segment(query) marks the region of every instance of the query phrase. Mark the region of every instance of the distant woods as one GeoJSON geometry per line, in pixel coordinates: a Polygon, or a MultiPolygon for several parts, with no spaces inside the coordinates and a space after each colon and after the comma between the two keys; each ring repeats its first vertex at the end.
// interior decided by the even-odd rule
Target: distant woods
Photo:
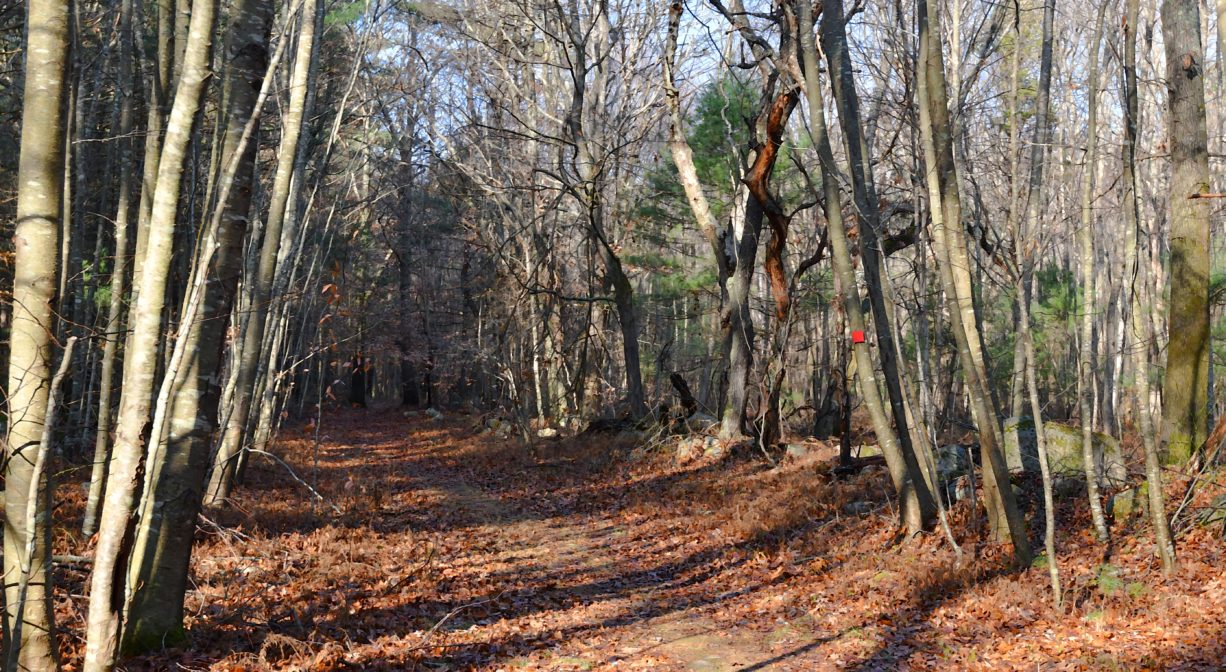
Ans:
{"type": "Polygon", "coordinates": [[[1223,12],[1205,18],[1192,0],[1017,4],[951,0],[894,3],[588,0],[451,4],[285,0],[31,0],[0,11],[0,211],[3,215],[5,450],[5,669],[54,670],[64,650],[89,672],[112,670],[125,654],[181,642],[193,536],[202,511],[226,506],[253,460],[268,459],[279,428],[341,405],[460,409],[498,415],[527,440],[614,419],[627,426],[682,420],[772,459],[793,436],[841,441],[845,463],[864,443],[887,465],[904,536],[940,527],[950,501],[949,444],[969,445],[987,534],[1026,564],[1037,552],[1010,479],[1023,462],[1044,479],[1044,546],[1059,601],[1052,483],[1070,471],[1085,482],[1095,537],[1110,551],[1112,482],[1104,443],[1122,437],[1146,500],[1163,568],[1177,566],[1164,485],[1217,459],[1223,287],[1221,243],[1209,233],[1223,196],[1213,178],[1226,127],[1223,12]],[[55,637],[51,538],[93,538],[83,655],[55,637]],[[59,481],[87,483],[83,519],[52,530],[59,481]]]}

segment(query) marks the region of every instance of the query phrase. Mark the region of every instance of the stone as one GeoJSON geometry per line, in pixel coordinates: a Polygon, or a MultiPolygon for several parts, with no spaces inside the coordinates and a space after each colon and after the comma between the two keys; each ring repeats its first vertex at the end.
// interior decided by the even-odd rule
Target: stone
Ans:
{"type": "Polygon", "coordinates": [[[678,443],[675,455],[676,461],[680,464],[685,464],[695,460],[704,455],[705,444],[702,437],[696,437],[683,439],[678,443]]]}
{"type": "Polygon", "coordinates": [[[807,456],[810,452],[810,448],[804,444],[794,444],[787,444],[785,451],[786,456],[793,459],[799,459],[807,456]]]}
{"type": "Polygon", "coordinates": [[[704,459],[718,461],[723,459],[728,456],[729,452],[727,445],[723,442],[718,440],[713,437],[708,436],[703,438],[702,442],[704,459]]]}
{"type": "MultiPolygon", "coordinates": [[[[1084,476],[1081,428],[1045,420],[1044,425],[1049,463],[1053,477],[1062,476],[1084,476]]],[[[1038,461],[1037,440],[1033,420],[1028,417],[1022,416],[1007,419],[1004,424],[1006,461],[1011,471],[1041,472],[1038,461]]],[[[1121,487],[1127,485],[1127,469],[1123,459],[1118,440],[1107,434],[1093,432],[1092,443],[1098,465],[1097,477],[1102,487],[1121,487]]]]}
{"type": "Polygon", "coordinates": [[[1116,493],[1109,498],[1107,505],[1115,521],[1123,521],[1135,515],[1142,515],[1148,513],[1148,499],[1146,485],[1134,488],[1130,488],[1116,493]]]}
{"type": "Polygon", "coordinates": [[[1085,490],[1084,476],[1078,477],[1057,475],[1053,477],[1052,489],[1054,498],[1061,499],[1077,496],[1081,496],[1085,490]]]}
{"type": "Polygon", "coordinates": [[[940,447],[936,453],[936,465],[938,476],[941,481],[949,481],[966,472],[971,462],[970,447],[954,444],[940,447]]]}
{"type": "Polygon", "coordinates": [[[440,421],[444,418],[444,414],[436,409],[432,408],[427,408],[423,413],[432,420],[436,421],[440,421]]]}
{"type": "Polygon", "coordinates": [[[558,436],[560,432],[555,428],[549,427],[545,427],[537,430],[537,436],[541,438],[554,438],[558,436]]]}
{"type": "Polygon", "coordinates": [[[1004,436],[1004,446],[1006,461],[1010,471],[1031,471],[1038,474],[1040,470],[1037,448],[1037,436],[1032,418],[1025,416],[1007,418],[1003,424],[1004,436]]]}
{"type": "Polygon", "coordinates": [[[842,507],[844,512],[848,515],[856,515],[854,516],[864,515],[871,512],[875,508],[873,502],[863,501],[857,501],[846,504],[842,507]]]}
{"type": "Polygon", "coordinates": [[[861,458],[883,455],[880,448],[877,444],[862,444],[855,449],[856,455],[861,458]]]}
{"type": "MultiPolygon", "coordinates": [[[[1044,425],[1048,451],[1049,463],[1053,474],[1084,476],[1085,472],[1082,451],[1082,436],[1080,428],[1048,421],[1044,425]]],[[[1122,456],[1119,443],[1115,438],[1095,431],[1092,435],[1092,443],[1097,465],[1097,477],[1100,485],[1107,487],[1122,487],[1128,484],[1127,469],[1122,456]]]]}

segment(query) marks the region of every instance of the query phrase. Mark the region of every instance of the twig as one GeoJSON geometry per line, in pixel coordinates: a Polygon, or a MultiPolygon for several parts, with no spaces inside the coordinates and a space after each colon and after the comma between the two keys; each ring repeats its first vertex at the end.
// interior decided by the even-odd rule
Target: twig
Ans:
{"type": "Polygon", "coordinates": [[[337,515],[342,514],[342,511],[333,503],[327,500],[313,487],[297,475],[289,464],[274,454],[263,449],[249,448],[247,452],[266,455],[283,466],[289,473],[293,479],[308,489],[311,494],[320,501],[327,504],[337,515]]]}
{"type": "Polygon", "coordinates": [[[40,440],[36,447],[36,453],[30,479],[30,491],[27,497],[25,516],[26,526],[24,544],[24,557],[17,558],[20,571],[17,601],[15,608],[12,631],[9,638],[12,643],[6,657],[5,669],[16,669],[25,615],[25,610],[30,582],[34,568],[33,557],[38,545],[40,523],[37,517],[39,505],[47,491],[43,477],[58,413],[59,391],[70,364],[73,350],[78,338],[73,336],[66,341],[59,365],[51,381],[40,440]]]}

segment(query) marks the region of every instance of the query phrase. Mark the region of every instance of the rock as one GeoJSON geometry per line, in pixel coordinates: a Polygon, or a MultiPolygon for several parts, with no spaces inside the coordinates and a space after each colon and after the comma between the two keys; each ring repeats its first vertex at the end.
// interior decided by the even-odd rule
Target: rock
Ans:
{"type": "Polygon", "coordinates": [[[695,412],[684,420],[684,425],[687,431],[694,433],[701,433],[709,431],[719,420],[708,414],[700,412],[695,412]]]}
{"type": "Polygon", "coordinates": [[[695,460],[704,455],[705,444],[702,437],[684,438],[678,443],[675,455],[675,460],[680,464],[685,464],[695,460]]]}
{"type": "Polygon", "coordinates": [[[703,455],[704,459],[718,461],[723,459],[729,455],[729,449],[725,443],[709,436],[703,439],[703,455]]]}
{"type": "MultiPolygon", "coordinates": [[[[1084,476],[1082,449],[1082,437],[1080,428],[1046,420],[1044,425],[1049,463],[1053,477],[1062,476],[1084,476]]],[[[1011,471],[1041,472],[1038,461],[1037,438],[1033,422],[1030,418],[1022,416],[1008,419],[1004,424],[1006,460],[1011,471]]],[[[1098,479],[1101,486],[1108,487],[1121,487],[1127,484],[1127,469],[1121,453],[1119,443],[1115,438],[1103,433],[1093,432],[1092,443],[1098,465],[1098,479]]]]}
{"type": "Polygon", "coordinates": [[[814,422],[813,433],[814,437],[823,440],[828,439],[836,433],[838,429],[840,419],[838,413],[826,413],[819,416],[814,422]]]}
{"type": "Polygon", "coordinates": [[[810,452],[810,448],[804,444],[787,444],[785,452],[786,456],[796,460],[807,456],[810,452]]]}
{"type": "Polygon", "coordinates": [[[875,444],[861,444],[856,450],[856,456],[861,458],[882,455],[880,447],[875,444]]]}
{"type": "Polygon", "coordinates": [[[440,421],[444,418],[444,414],[436,409],[432,408],[427,408],[423,413],[432,420],[436,421],[440,421]]]}
{"type": "MultiPolygon", "coordinates": [[[[1049,421],[1043,424],[1047,440],[1049,462],[1053,474],[1084,476],[1085,471],[1082,452],[1082,436],[1080,428],[1049,421]]],[[[1100,485],[1107,487],[1121,487],[1127,484],[1127,469],[1120,450],[1119,442],[1109,435],[1093,432],[1092,443],[1097,465],[1097,477],[1100,485]]]]}
{"type": "Polygon", "coordinates": [[[555,428],[549,427],[545,427],[537,430],[537,436],[541,438],[553,438],[559,436],[559,431],[555,428]]]}
{"type": "Polygon", "coordinates": [[[971,463],[970,447],[953,444],[938,448],[936,455],[936,465],[938,476],[941,481],[951,480],[965,472],[971,463]]]}
{"type": "Polygon", "coordinates": [[[1052,489],[1054,498],[1061,499],[1082,495],[1085,489],[1084,477],[1066,476],[1057,475],[1053,477],[1052,489]]]}
{"type": "Polygon", "coordinates": [[[854,516],[864,515],[870,513],[875,507],[872,502],[864,501],[857,501],[846,504],[842,508],[847,515],[856,515],[854,516]]]}
{"type": "Polygon", "coordinates": [[[1147,486],[1143,485],[1136,488],[1130,488],[1116,493],[1109,498],[1107,506],[1115,521],[1123,521],[1135,515],[1142,515],[1148,512],[1148,503],[1147,486]]]}

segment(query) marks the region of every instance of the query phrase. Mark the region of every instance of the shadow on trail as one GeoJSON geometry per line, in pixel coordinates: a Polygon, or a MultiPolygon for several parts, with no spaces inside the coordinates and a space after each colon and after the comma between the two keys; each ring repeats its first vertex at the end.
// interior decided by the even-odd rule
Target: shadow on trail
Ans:
{"type": "MultiPolygon", "coordinates": [[[[284,635],[301,640],[370,643],[386,635],[390,623],[407,633],[428,632],[434,640],[406,658],[404,649],[362,669],[401,669],[436,663],[467,669],[587,639],[612,628],[623,628],[744,598],[775,586],[785,575],[745,581],[745,566],[762,537],[785,533],[774,529],[746,541],[699,542],[658,525],[681,525],[685,481],[710,478],[717,465],[639,475],[627,470],[622,459],[633,446],[608,440],[542,442],[533,449],[475,434],[462,417],[439,424],[390,412],[346,411],[326,436],[332,444],[316,452],[311,437],[289,435],[278,452],[341,513],[317,505],[314,512],[282,504],[303,488],[270,463],[252,471],[241,508],[225,512],[223,523],[245,522],[278,537],[304,535],[328,527],[418,538],[463,539],[465,546],[448,550],[424,571],[413,599],[382,607],[386,594],[366,583],[338,581],[326,600],[308,593],[288,594],[267,615],[264,636],[284,635]],[[490,632],[482,641],[450,641],[472,629],[490,632]],[[620,522],[619,514],[632,507],[647,508],[630,523],[620,522]],[[485,567],[494,557],[506,567],[485,567]],[[507,537],[508,530],[529,538],[507,537]]],[[[826,640],[816,640],[748,667],[758,670],[813,650],[826,640]]],[[[194,629],[202,638],[232,639],[205,620],[194,629]]],[[[259,633],[245,633],[247,650],[255,648],[259,633]]]]}

